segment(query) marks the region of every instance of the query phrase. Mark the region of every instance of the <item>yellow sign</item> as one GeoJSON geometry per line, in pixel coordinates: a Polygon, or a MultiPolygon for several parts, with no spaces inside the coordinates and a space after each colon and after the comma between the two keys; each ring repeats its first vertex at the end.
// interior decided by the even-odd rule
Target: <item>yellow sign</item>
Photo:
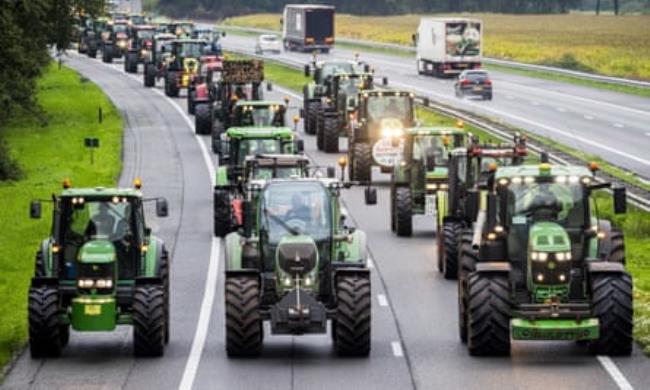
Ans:
{"type": "Polygon", "coordinates": [[[94,305],[88,304],[84,306],[84,314],[90,316],[94,316],[101,315],[101,305],[94,305]]]}

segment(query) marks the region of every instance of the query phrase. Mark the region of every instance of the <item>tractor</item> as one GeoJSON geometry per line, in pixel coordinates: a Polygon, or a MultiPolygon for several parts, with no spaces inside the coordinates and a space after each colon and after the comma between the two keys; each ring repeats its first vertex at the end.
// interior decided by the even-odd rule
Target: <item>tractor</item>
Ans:
{"type": "Polygon", "coordinates": [[[302,111],[305,125],[305,133],[315,135],[316,133],[316,122],[317,114],[320,109],[321,99],[325,94],[325,80],[334,74],[343,73],[349,74],[366,73],[370,72],[370,67],[366,64],[361,63],[357,61],[317,61],[315,57],[311,64],[305,65],[304,70],[305,77],[309,77],[313,75],[313,81],[311,81],[303,87],[303,101],[304,107],[302,111]]]}
{"type": "Polygon", "coordinates": [[[460,261],[465,265],[459,276],[459,328],[461,341],[466,342],[470,354],[476,356],[509,355],[512,340],[555,340],[576,341],[586,346],[590,352],[599,355],[630,355],[633,344],[633,286],[630,274],[625,270],[624,235],[608,221],[601,218],[595,201],[596,191],[606,189],[612,189],[614,213],[619,214],[626,212],[626,190],[595,179],[597,165],[583,166],[553,166],[543,159],[541,164],[501,167],[493,171],[486,183],[486,207],[475,223],[472,242],[461,246],[460,261]]]}
{"type": "MultiPolygon", "coordinates": [[[[71,182],[66,179],[62,192],[48,200],[53,204],[51,236],[42,241],[35,257],[35,272],[29,289],[28,302],[29,344],[32,358],[58,357],[70,338],[70,328],[81,332],[114,331],[117,325],[132,325],[134,353],[138,356],[163,356],[165,344],[169,341],[170,264],[171,260],[162,240],[154,236],[145,222],[143,202],[156,201],[156,215],[163,218],[169,213],[165,198],[145,199],[140,190],[141,183],[136,179],[135,188],[71,188],[71,182]]],[[[35,199],[30,205],[30,217],[41,218],[42,202],[35,199]]]]}
{"type": "MultiPolygon", "coordinates": [[[[364,232],[346,225],[339,198],[341,190],[351,185],[331,178],[289,178],[247,183],[246,197],[243,204],[244,226],[240,231],[227,234],[225,241],[226,264],[225,277],[225,347],[229,357],[246,357],[260,355],[263,346],[264,330],[263,321],[270,321],[270,334],[279,335],[326,334],[329,319],[334,347],[339,355],[356,356],[368,356],[371,346],[371,279],[367,264],[366,237],[364,232]]],[[[366,191],[366,203],[373,203],[372,192],[366,191]]]]}
{"type": "Polygon", "coordinates": [[[109,28],[108,33],[109,33],[103,43],[102,49],[103,53],[102,59],[104,63],[112,63],[113,59],[122,57],[127,53],[129,36],[128,34],[129,26],[126,21],[119,21],[108,25],[109,28]]]}
{"type": "Polygon", "coordinates": [[[252,177],[245,170],[247,158],[251,156],[274,154],[287,154],[300,155],[304,149],[303,141],[296,139],[293,131],[286,127],[231,127],[224,134],[219,157],[219,165],[216,172],[213,207],[214,213],[214,232],[215,236],[223,237],[238,225],[234,223],[233,212],[233,201],[242,197],[244,182],[252,177]]]}
{"type": "Polygon", "coordinates": [[[156,34],[153,39],[151,52],[149,54],[145,59],[143,77],[143,82],[145,87],[154,87],[157,80],[164,77],[167,67],[172,60],[172,43],[175,39],[175,36],[171,34],[156,34]]]}
{"type": "Polygon", "coordinates": [[[470,142],[467,148],[454,150],[450,153],[449,164],[448,201],[446,205],[447,209],[441,226],[437,226],[438,269],[446,279],[456,279],[458,271],[458,248],[462,240],[471,240],[473,225],[481,202],[480,198],[485,196],[485,191],[478,191],[483,186],[490,174],[490,170],[496,167],[521,165],[528,154],[526,139],[515,133],[512,144],[481,144],[478,137],[474,136],[470,137],[470,142]]]}
{"type": "Polygon", "coordinates": [[[89,58],[96,58],[97,54],[97,51],[103,47],[102,34],[108,30],[108,19],[104,17],[100,17],[92,21],[92,28],[85,31],[81,39],[86,48],[86,53],[89,58]]]}
{"type": "MultiPolygon", "coordinates": [[[[223,67],[223,56],[209,54],[211,55],[204,55],[199,58],[199,72],[191,77],[188,88],[187,99],[187,105],[189,114],[194,115],[197,102],[209,102],[210,96],[214,94],[214,89],[215,84],[214,80],[219,78],[223,67]]],[[[210,133],[208,128],[207,133],[210,133]]]]}
{"type": "Polygon", "coordinates": [[[169,62],[165,70],[165,94],[169,97],[178,97],[180,89],[188,88],[190,83],[190,79],[198,73],[199,67],[199,58],[203,55],[204,41],[192,39],[179,39],[172,41],[171,46],[172,54],[169,62]]]}
{"type": "Polygon", "coordinates": [[[132,32],[131,38],[129,42],[128,49],[124,59],[124,70],[128,73],[137,73],[138,65],[140,63],[146,63],[147,59],[150,57],[153,46],[153,40],[155,33],[155,27],[146,25],[138,25],[131,28],[132,32]]]}
{"type": "Polygon", "coordinates": [[[194,23],[187,21],[183,22],[173,22],[168,25],[169,31],[167,32],[174,34],[179,39],[190,39],[194,38],[194,30],[195,28],[194,23]]]}
{"type": "Polygon", "coordinates": [[[359,92],[358,109],[353,115],[350,134],[348,138],[348,168],[350,180],[371,181],[372,166],[379,166],[383,173],[392,172],[395,165],[403,154],[401,141],[405,129],[416,126],[414,96],[411,92],[391,90],[379,91],[374,90],[359,92]]]}
{"type": "Polygon", "coordinates": [[[448,194],[448,165],[449,155],[452,149],[464,147],[466,143],[466,134],[461,128],[445,127],[417,127],[404,129],[404,134],[401,141],[403,154],[396,162],[391,177],[391,230],[399,236],[412,236],[412,220],[414,215],[436,216],[437,225],[441,226],[444,219],[448,194]]]}

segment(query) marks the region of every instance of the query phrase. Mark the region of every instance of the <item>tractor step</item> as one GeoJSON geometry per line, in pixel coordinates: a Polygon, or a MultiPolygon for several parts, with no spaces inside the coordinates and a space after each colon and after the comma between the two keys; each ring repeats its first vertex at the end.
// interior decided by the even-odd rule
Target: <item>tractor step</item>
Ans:
{"type": "Polygon", "coordinates": [[[595,318],[583,319],[585,320],[555,319],[532,320],[518,319],[512,319],[510,323],[512,338],[515,340],[593,340],[599,338],[599,321],[595,318]]]}

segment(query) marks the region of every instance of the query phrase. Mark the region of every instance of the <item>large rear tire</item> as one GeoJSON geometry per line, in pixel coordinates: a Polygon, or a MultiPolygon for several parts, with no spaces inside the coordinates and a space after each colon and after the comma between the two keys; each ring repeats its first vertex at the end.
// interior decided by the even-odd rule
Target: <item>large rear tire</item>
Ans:
{"type": "Polygon", "coordinates": [[[463,226],[459,223],[455,221],[448,221],[443,224],[443,245],[444,253],[442,261],[442,272],[445,279],[453,280],[457,278],[458,274],[458,243],[460,232],[463,226]]]}
{"type": "Polygon", "coordinates": [[[213,125],[211,131],[211,139],[212,151],[217,154],[221,154],[221,135],[225,130],[222,122],[217,119],[213,119],[213,125]]]}
{"type": "Polygon", "coordinates": [[[55,357],[59,356],[63,347],[62,342],[62,336],[60,332],[62,325],[59,319],[59,304],[58,291],[50,287],[33,287],[29,289],[28,302],[29,342],[31,358],[55,357]]]}
{"type": "Polygon", "coordinates": [[[469,276],[468,287],[468,345],[469,353],[474,356],[504,356],[510,354],[510,332],[509,325],[511,314],[511,302],[509,292],[509,282],[507,276],[495,273],[474,273],[469,276]]]}
{"type": "Polygon", "coordinates": [[[359,142],[354,144],[351,151],[352,155],[349,162],[350,176],[350,180],[357,181],[370,181],[372,169],[372,154],[370,144],[359,142]]]}
{"type": "Polygon", "coordinates": [[[600,327],[600,338],[589,343],[588,349],[592,354],[615,356],[627,356],[631,354],[633,345],[633,284],[630,275],[625,273],[617,274],[597,274],[591,275],[591,296],[593,315],[599,319],[600,327]]]}
{"type": "Polygon", "coordinates": [[[395,230],[398,236],[403,237],[407,237],[412,235],[412,198],[410,188],[406,187],[397,187],[395,190],[395,230]]]}
{"type": "Polygon", "coordinates": [[[113,61],[113,49],[112,45],[106,44],[104,44],[102,54],[102,61],[105,63],[112,63],[113,61]]]}
{"type": "Polygon", "coordinates": [[[191,115],[195,115],[195,105],[194,100],[196,93],[196,89],[194,88],[188,88],[187,95],[187,105],[188,113],[191,115]]]}
{"type": "Polygon", "coordinates": [[[618,229],[612,229],[610,234],[611,246],[607,261],[611,262],[620,263],[624,265],[626,261],[625,254],[625,249],[624,236],[622,231],[618,229]]]}
{"type": "Polygon", "coordinates": [[[166,345],[169,342],[171,329],[170,328],[171,323],[170,318],[170,264],[169,253],[163,245],[162,252],[160,268],[160,272],[161,278],[163,282],[164,296],[164,308],[165,328],[164,339],[166,345]]]}
{"type": "Polygon", "coordinates": [[[317,119],[317,114],[320,109],[320,102],[308,102],[306,106],[306,111],[305,109],[306,117],[304,122],[305,124],[305,133],[311,135],[316,135],[317,119]]]}
{"type": "Polygon", "coordinates": [[[331,116],[324,117],[323,130],[323,151],[327,153],[339,153],[339,118],[331,116]]]}
{"type": "Polygon", "coordinates": [[[211,106],[212,105],[204,103],[200,103],[195,105],[195,130],[196,134],[205,135],[210,134],[213,126],[213,116],[211,106]]]}
{"type": "Polygon", "coordinates": [[[124,61],[125,71],[128,73],[137,73],[138,63],[137,53],[130,53],[130,52],[125,55],[125,63],[124,61]]]}
{"type": "Polygon", "coordinates": [[[165,335],[165,293],[164,286],[160,285],[145,285],[136,287],[133,298],[133,320],[134,330],[133,334],[134,348],[134,355],[141,356],[158,357],[164,355],[165,335]]]}
{"type": "Polygon", "coordinates": [[[321,108],[319,110],[316,115],[315,125],[317,149],[321,151],[323,150],[324,140],[324,133],[323,129],[324,125],[324,114],[321,108]]]}
{"type": "Polygon", "coordinates": [[[156,77],[155,79],[156,70],[155,66],[152,64],[146,64],[145,66],[144,73],[143,78],[144,76],[144,86],[147,87],[154,87],[155,85],[156,77]]]}
{"type": "Polygon", "coordinates": [[[478,254],[471,244],[471,235],[463,234],[461,238],[461,242],[458,257],[459,261],[458,288],[459,326],[459,337],[463,343],[467,343],[468,331],[467,327],[468,321],[468,314],[467,310],[468,304],[468,279],[470,274],[475,271],[475,266],[478,260],[478,254]]]}
{"type": "Polygon", "coordinates": [[[223,189],[215,189],[213,196],[214,235],[218,237],[224,237],[232,231],[232,208],[230,200],[230,195],[228,191],[223,189]]]}
{"type": "Polygon", "coordinates": [[[226,350],[229,357],[246,357],[260,355],[263,343],[263,324],[260,312],[260,293],[259,282],[255,276],[231,276],[226,278],[225,287],[226,345],[226,350]]]}
{"type": "Polygon", "coordinates": [[[371,346],[371,284],[368,276],[356,275],[345,275],[338,277],[336,286],[337,308],[337,315],[336,320],[333,324],[334,332],[335,346],[338,354],[345,356],[368,356],[371,346]]]}

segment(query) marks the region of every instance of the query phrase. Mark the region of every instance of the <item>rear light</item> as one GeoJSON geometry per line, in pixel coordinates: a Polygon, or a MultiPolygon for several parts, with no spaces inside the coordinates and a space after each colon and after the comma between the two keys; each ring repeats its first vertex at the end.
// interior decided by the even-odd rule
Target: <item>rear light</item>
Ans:
{"type": "Polygon", "coordinates": [[[492,85],[492,84],[491,80],[487,79],[484,81],[485,86],[486,85],[492,85]]]}
{"type": "Polygon", "coordinates": [[[479,69],[481,68],[481,64],[474,64],[473,69],[479,69]]]}
{"type": "Polygon", "coordinates": [[[314,43],[315,41],[316,40],[312,37],[306,37],[305,39],[305,43],[314,43]]]}
{"type": "Polygon", "coordinates": [[[467,79],[464,80],[460,83],[463,85],[469,85],[472,83],[467,79]]]}
{"type": "Polygon", "coordinates": [[[443,69],[450,69],[451,67],[452,66],[448,64],[444,64],[443,67],[443,69]]]}
{"type": "Polygon", "coordinates": [[[334,38],[332,37],[327,37],[326,39],[325,37],[325,42],[329,44],[335,43],[334,42],[334,38]]]}

